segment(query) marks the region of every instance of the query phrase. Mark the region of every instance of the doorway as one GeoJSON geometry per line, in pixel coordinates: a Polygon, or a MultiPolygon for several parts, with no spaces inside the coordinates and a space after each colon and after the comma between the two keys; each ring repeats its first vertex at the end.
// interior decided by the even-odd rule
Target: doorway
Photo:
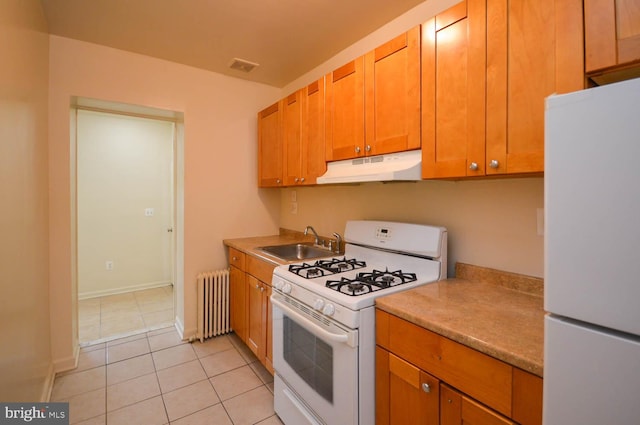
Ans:
{"type": "Polygon", "coordinates": [[[175,275],[174,223],[175,187],[174,156],[176,136],[176,121],[140,116],[134,114],[78,108],[76,112],[77,171],[77,266],[78,288],[78,336],[81,345],[173,325],[175,316],[175,275]]]}

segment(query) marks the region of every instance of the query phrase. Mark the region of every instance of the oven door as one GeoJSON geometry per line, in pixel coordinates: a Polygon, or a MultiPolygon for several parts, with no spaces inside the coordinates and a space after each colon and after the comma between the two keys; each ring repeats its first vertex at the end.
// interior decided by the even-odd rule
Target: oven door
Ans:
{"type": "Polygon", "coordinates": [[[276,386],[274,396],[275,410],[285,424],[358,424],[358,331],[345,328],[321,315],[305,305],[280,293],[274,293],[271,298],[273,313],[273,364],[276,374],[276,386]]]}

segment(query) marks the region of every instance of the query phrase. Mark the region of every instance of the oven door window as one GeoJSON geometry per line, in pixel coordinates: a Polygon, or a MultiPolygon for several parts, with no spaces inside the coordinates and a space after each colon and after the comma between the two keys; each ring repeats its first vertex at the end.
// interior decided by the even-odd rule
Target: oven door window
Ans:
{"type": "Polygon", "coordinates": [[[285,360],[297,375],[329,403],[333,403],[333,348],[323,341],[288,317],[284,315],[283,320],[283,356],[285,360]]]}

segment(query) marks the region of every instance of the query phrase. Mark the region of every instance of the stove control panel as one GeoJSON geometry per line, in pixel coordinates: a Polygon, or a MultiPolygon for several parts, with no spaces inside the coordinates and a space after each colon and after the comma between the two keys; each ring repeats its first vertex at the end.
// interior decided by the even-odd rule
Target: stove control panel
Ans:
{"type": "Polygon", "coordinates": [[[376,230],[376,237],[377,239],[386,240],[390,239],[392,236],[392,229],[389,227],[377,227],[376,230]]]}

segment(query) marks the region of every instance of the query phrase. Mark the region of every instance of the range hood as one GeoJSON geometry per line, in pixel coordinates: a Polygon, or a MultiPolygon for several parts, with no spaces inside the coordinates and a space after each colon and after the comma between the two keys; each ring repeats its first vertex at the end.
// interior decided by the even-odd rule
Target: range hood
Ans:
{"type": "Polygon", "coordinates": [[[421,180],[421,161],[422,157],[420,149],[410,151],[353,159],[330,162],[327,165],[327,172],[322,176],[317,178],[317,184],[372,182],[377,181],[381,182],[390,181],[414,181],[421,180]]]}

